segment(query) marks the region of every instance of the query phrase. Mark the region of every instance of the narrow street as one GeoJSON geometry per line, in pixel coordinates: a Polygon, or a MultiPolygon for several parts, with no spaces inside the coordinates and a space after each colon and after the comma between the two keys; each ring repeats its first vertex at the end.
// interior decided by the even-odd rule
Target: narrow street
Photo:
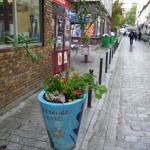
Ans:
{"type": "Polygon", "coordinates": [[[121,85],[120,104],[119,117],[117,129],[117,148],[138,150],[149,150],[150,148],[150,47],[149,47],[138,41],[134,42],[132,50],[129,45],[129,42],[127,38],[123,38],[122,42],[127,44],[122,44],[120,55],[121,59],[120,68],[121,66],[121,85]]]}
{"type": "Polygon", "coordinates": [[[118,57],[118,60],[115,73],[114,73],[109,90],[108,98],[105,99],[102,109],[99,113],[98,118],[94,126],[94,133],[89,141],[88,146],[88,150],[150,150],[150,92],[149,94],[150,88],[150,47],[149,47],[138,41],[134,42],[133,46],[131,48],[129,44],[129,39],[123,36],[118,57]]]}

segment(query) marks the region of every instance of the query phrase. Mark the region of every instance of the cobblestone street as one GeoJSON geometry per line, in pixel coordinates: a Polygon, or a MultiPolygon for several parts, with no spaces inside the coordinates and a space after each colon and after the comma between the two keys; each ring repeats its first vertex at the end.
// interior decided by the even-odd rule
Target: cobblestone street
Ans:
{"type": "Polygon", "coordinates": [[[122,71],[121,72],[121,89],[119,117],[117,129],[117,148],[127,150],[127,149],[140,150],[150,150],[150,47],[146,46],[142,43],[138,41],[134,42],[132,50],[129,45],[129,41],[126,40],[128,39],[123,39],[122,43],[126,43],[127,44],[122,44],[120,58],[121,56],[121,60],[120,67],[122,71]]]}
{"type": "Polygon", "coordinates": [[[122,43],[120,48],[120,52],[115,73],[112,79],[111,85],[109,89],[109,95],[107,100],[105,101],[97,121],[94,127],[95,132],[89,142],[88,150],[122,150],[150,150],[150,92],[149,94],[150,88],[150,47],[149,47],[138,41],[134,41],[134,45],[131,47],[129,46],[129,42],[127,38],[123,38],[122,43]]]}

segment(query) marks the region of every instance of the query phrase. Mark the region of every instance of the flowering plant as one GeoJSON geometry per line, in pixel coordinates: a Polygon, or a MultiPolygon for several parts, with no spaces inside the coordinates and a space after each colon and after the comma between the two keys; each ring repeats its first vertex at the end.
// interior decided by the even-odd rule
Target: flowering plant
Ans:
{"type": "Polygon", "coordinates": [[[48,102],[49,101],[56,103],[60,103],[71,102],[79,98],[82,98],[84,93],[89,89],[93,89],[95,94],[95,97],[99,99],[102,98],[102,94],[104,94],[107,90],[107,89],[103,84],[102,86],[98,84],[99,83],[94,80],[95,76],[93,74],[87,73],[81,74],[75,71],[74,68],[68,68],[62,75],[62,73],[52,76],[54,75],[49,76],[41,86],[41,88],[45,90],[46,94],[45,93],[45,98],[48,102]]]}

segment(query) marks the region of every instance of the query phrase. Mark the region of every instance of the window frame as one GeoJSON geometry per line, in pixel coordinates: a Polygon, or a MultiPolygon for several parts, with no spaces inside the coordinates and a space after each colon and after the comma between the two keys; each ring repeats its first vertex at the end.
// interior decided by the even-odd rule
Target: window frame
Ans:
{"type": "MultiPolygon", "coordinates": [[[[44,2],[40,0],[38,0],[39,2],[39,6],[40,16],[39,14],[40,22],[39,20],[40,24],[40,33],[41,31],[40,38],[40,42],[34,43],[29,44],[29,45],[34,46],[42,46],[40,45],[44,46],[44,38],[43,40],[44,34],[44,19],[43,15],[44,11],[43,8],[44,10],[44,2]]],[[[17,0],[12,0],[12,13],[13,19],[14,29],[13,27],[14,31],[14,38],[17,38],[18,36],[18,26],[17,21],[18,23],[17,12],[17,0]]],[[[12,44],[11,44],[3,43],[5,44],[0,44],[0,50],[3,49],[5,49],[12,48],[12,44]]],[[[4,0],[3,0],[3,4],[4,2],[4,0]]],[[[4,32],[6,31],[5,29],[4,32]]]]}

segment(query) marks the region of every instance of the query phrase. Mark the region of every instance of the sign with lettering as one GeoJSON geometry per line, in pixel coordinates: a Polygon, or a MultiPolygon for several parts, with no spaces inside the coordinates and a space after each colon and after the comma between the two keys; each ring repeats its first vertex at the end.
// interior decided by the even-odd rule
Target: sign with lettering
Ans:
{"type": "Polygon", "coordinates": [[[69,8],[69,0],[53,0],[53,2],[55,2],[62,6],[66,8],[69,8]]]}

